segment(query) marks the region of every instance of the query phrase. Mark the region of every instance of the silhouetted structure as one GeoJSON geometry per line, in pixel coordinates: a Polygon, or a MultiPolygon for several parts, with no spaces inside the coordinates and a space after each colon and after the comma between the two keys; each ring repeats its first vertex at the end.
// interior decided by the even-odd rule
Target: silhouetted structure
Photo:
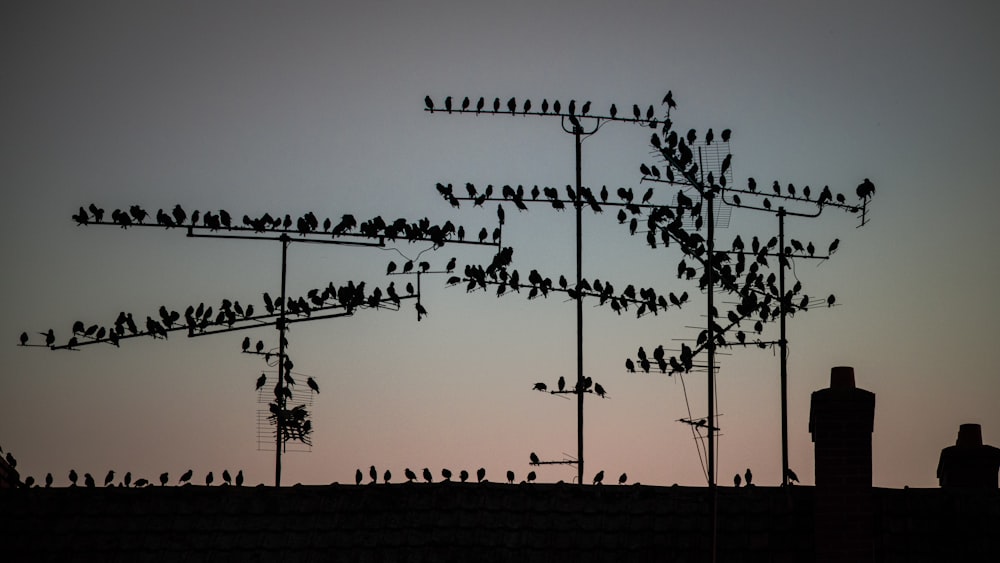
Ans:
{"type": "Polygon", "coordinates": [[[961,424],[956,445],[947,447],[942,450],[937,470],[937,475],[941,487],[946,488],[960,487],[982,489],[998,489],[998,471],[1000,471],[1000,449],[982,443],[982,430],[980,424],[961,424]]]}
{"type": "Polygon", "coordinates": [[[853,367],[834,367],[831,371],[830,388],[812,392],[809,427],[815,447],[816,510],[815,514],[817,562],[869,562],[873,561],[872,474],[872,438],[875,402],[875,394],[856,387],[853,367]]]}
{"type": "MultiPolygon", "coordinates": [[[[816,486],[682,487],[450,482],[278,487],[199,486],[18,488],[0,490],[0,508],[5,518],[0,534],[5,561],[269,561],[274,560],[543,562],[560,561],[706,561],[714,543],[719,562],[761,562],[862,561],[883,562],[1000,561],[1000,497],[993,465],[993,488],[951,487],[921,489],[871,488],[871,473],[874,394],[855,387],[852,368],[833,368],[830,388],[813,393],[810,423],[816,450],[816,486]],[[717,494],[718,530],[713,534],[711,503],[717,494]]],[[[956,449],[982,447],[979,428],[963,428],[956,449]]]]}

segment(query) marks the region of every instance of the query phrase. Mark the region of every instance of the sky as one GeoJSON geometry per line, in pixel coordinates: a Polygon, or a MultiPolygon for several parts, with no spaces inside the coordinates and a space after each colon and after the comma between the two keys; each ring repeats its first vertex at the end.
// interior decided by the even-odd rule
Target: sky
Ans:
{"type": "MultiPolygon", "coordinates": [[[[52,474],[64,486],[71,468],[101,477],[110,469],[140,477],[243,470],[250,484],[274,482],[274,453],[258,449],[256,377],[272,368],[239,351],[243,336],[276,344],[273,328],[195,338],[143,339],[67,352],[17,346],[18,335],[53,330],[65,340],[74,322],[110,324],[121,310],[144,316],[228,298],[261,307],[261,292],[279,293],[281,250],[275,242],[190,239],[178,231],[77,226],[70,217],[81,206],[227,210],[234,215],[291,214],[449,220],[473,232],[496,224],[494,208],[451,207],[436,194],[435,183],[561,186],[574,183],[574,141],[550,118],[428,114],[422,100],[472,97],[592,101],[594,108],[658,105],[668,89],[679,104],[671,116],[678,130],[731,129],[734,179],[822,186],[848,194],[866,177],[877,186],[868,224],[859,229],[857,216],[829,209],[818,219],[788,219],[787,235],[822,247],[839,237],[839,251],[827,262],[796,261],[793,274],[812,296],[836,295],[837,306],[812,309],[789,320],[789,457],[803,484],[813,483],[813,446],[808,429],[810,393],[828,386],[832,366],[854,366],[858,386],[876,393],[872,482],[879,487],[935,487],[939,450],[954,443],[960,423],[981,423],[986,444],[1000,445],[1000,385],[991,353],[1000,309],[996,256],[1000,77],[996,61],[1000,9],[992,2],[258,2],[7,2],[0,24],[0,181],[4,195],[1,294],[7,296],[0,349],[0,446],[16,455],[22,476],[52,474]]],[[[352,482],[357,467],[393,471],[487,468],[487,479],[536,470],[539,482],[573,481],[573,466],[528,466],[530,451],[549,461],[576,456],[576,402],[531,390],[534,383],[576,378],[576,322],[573,302],[446,287],[444,277],[426,276],[422,284],[423,321],[406,302],[400,311],[362,310],[352,317],[296,324],[288,337],[297,378],[314,377],[322,389],[313,399],[314,447],[284,455],[282,484],[352,482]]],[[[675,276],[676,249],[650,249],[607,214],[583,217],[583,276],[692,294],[692,306],[639,319],[584,301],[584,372],[606,388],[610,398],[585,401],[585,480],[600,470],[651,485],[704,485],[705,477],[692,430],[677,419],[707,415],[705,373],[678,376],[627,374],[623,363],[639,346],[676,348],[696,337],[706,296],[675,276]]],[[[777,350],[750,348],[720,355],[718,480],[751,468],[759,485],[776,485],[782,479],[777,350]]],[[[488,249],[399,243],[394,250],[291,244],[288,265],[289,293],[351,281],[386,286],[385,265],[419,256],[439,268],[454,255],[461,264],[490,262],[488,249]]],[[[514,268],[571,278],[575,271],[573,217],[540,205],[523,214],[508,206],[503,243],[514,248],[514,268]]],[[[645,190],[638,165],[651,162],[647,128],[613,122],[582,143],[583,184],[645,190]]],[[[737,209],[718,241],[777,234],[776,219],[737,209]]],[[[669,204],[673,191],[658,187],[654,200],[669,204]]]]}

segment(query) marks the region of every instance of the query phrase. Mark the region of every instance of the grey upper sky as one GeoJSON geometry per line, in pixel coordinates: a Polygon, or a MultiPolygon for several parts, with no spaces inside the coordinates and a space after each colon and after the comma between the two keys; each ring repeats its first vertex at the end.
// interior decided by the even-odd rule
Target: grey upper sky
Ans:
{"type": "MultiPolygon", "coordinates": [[[[57,352],[15,346],[20,331],[69,333],[73,321],[110,324],[121,310],[143,316],[227,298],[256,303],[279,284],[280,248],[272,243],[190,240],[177,231],[76,226],[70,217],[80,206],[226,209],[235,215],[290,214],[451,220],[474,232],[495,225],[494,209],[450,208],[434,191],[434,183],[562,186],[574,182],[573,143],[554,119],[430,114],[423,111],[423,97],[591,100],[596,108],[656,105],[668,89],[678,101],[677,129],[731,128],[734,178],[830,187],[848,194],[867,176],[877,187],[870,224],[857,230],[857,217],[828,211],[818,220],[788,222],[789,235],[823,246],[840,237],[840,251],[827,263],[796,262],[794,273],[812,295],[836,294],[838,307],[810,310],[789,326],[791,464],[805,483],[812,483],[812,446],[807,429],[810,392],[827,385],[831,366],[854,365],[859,385],[876,393],[874,481],[877,486],[934,486],[937,457],[965,422],[981,423],[986,442],[1000,444],[1000,385],[991,353],[997,334],[998,163],[1000,11],[993,2],[96,2],[7,2],[0,20],[0,178],[5,200],[0,292],[6,299],[0,354],[0,445],[17,455],[25,475],[52,472],[63,482],[70,467],[102,476],[109,468],[144,475],[243,468],[252,482],[272,482],[272,455],[257,450],[255,378],[267,367],[238,353],[243,333],[57,352]]],[[[284,482],[349,482],[356,467],[476,469],[526,472],[529,451],[549,459],[575,454],[575,403],[530,391],[534,382],[576,377],[574,306],[560,299],[470,293],[427,277],[422,298],[431,314],[418,323],[411,307],[297,326],[290,337],[297,372],[320,380],[314,451],[288,455],[284,482]]],[[[693,338],[705,297],[672,274],[677,255],[647,248],[611,215],[584,217],[584,276],[695,293],[697,306],[653,317],[616,316],[609,308],[586,307],[585,371],[608,389],[611,399],[586,401],[587,475],[601,469],[649,484],[705,482],[690,430],[675,419],[705,416],[704,374],[629,376],[622,364],[637,349],[693,338]]],[[[724,355],[718,379],[720,482],[750,466],[762,485],[780,481],[777,352],[752,349],[724,355]]],[[[394,251],[292,244],[289,271],[291,293],[354,280],[385,286],[385,264],[427,249],[403,243],[394,251]]],[[[514,267],[570,277],[573,267],[572,217],[541,206],[519,215],[511,206],[503,239],[515,249],[514,267]]],[[[583,184],[640,187],[639,163],[649,162],[648,129],[614,123],[583,144],[583,184]]],[[[719,238],[775,235],[775,220],[737,211],[719,238]]],[[[488,251],[448,247],[422,255],[437,265],[488,262],[488,251]]],[[[572,468],[540,470],[542,481],[571,480],[572,468]]],[[[271,331],[248,333],[274,343],[271,331]]]]}

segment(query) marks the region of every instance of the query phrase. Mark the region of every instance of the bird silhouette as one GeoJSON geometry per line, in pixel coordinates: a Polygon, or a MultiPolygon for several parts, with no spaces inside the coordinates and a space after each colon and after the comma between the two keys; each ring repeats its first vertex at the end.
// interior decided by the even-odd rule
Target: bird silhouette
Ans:
{"type": "Polygon", "coordinates": [[[482,467],[477,470],[477,482],[482,482],[485,478],[486,474],[486,470],[482,467]]]}
{"type": "Polygon", "coordinates": [[[168,482],[169,476],[167,472],[164,472],[160,474],[159,479],[161,486],[165,486],[168,482]]]}
{"type": "Polygon", "coordinates": [[[239,470],[237,474],[235,479],[235,483],[238,487],[242,486],[244,482],[244,478],[243,471],[239,470]]]}
{"type": "Polygon", "coordinates": [[[452,111],[452,98],[453,97],[449,96],[445,98],[445,105],[446,111],[450,114],[452,111]]]}
{"type": "Polygon", "coordinates": [[[627,480],[627,474],[623,472],[620,476],[618,480],[618,484],[621,485],[625,484],[627,480]]]}
{"type": "Polygon", "coordinates": [[[232,478],[230,473],[227,469],[223,471],[222,476],[223,480],[225,484],[230,485],[232,484],[232,478]]]}
{"type": "Polygon", "coordinates": [[[424,101],[425,101],[425,105],[427,109],[432,111],[433,113],[434,105],[433,100],[431,99],[429,95],[426,95],[424,101]]]}
{"type": "Polygon", "coordinates": [[[606,392],[604,388],[598,383],[594,385],[594,392],[599,396],[602,398],[606,398],[606,392]]]}
{"type": "Polygon", "coordinates": [[[476,110],[476,114],[478,114],[481,112],[485,105],[485,99],[484,97],[480,97],[477,103],[476,110]]]}
{"type": "Polygon", "coordinates": [[[534,384],[533,389],[534,390],[543,391],[541,392],[547,391],[547,385],[543,382],[538,382],[534,384]]]}
{"type": "Polygon", "coordinates": [[[668,90],[668,91],[664,98],[662,102],[668,106],[668,110],[671,109],[675,109],[677,106],[674,100],[672,95],[672,91],[668,90]]]}
{"type": "Polygon", "coordinates": [[[442,476],[444,479],[444,481],[450,481],[452,474],[452,473],[449,469],[445,468],[443,468],[441,472],[442,476]]]}
{"type": "Polygon", "coordinates": [[[115,473],[113,470],[109,470],[109,471],[106,475],[104,482],[104,486],[107,487],[113,482],[115,473]]]}
{"type": "Polygon", "coordinates": [[[464,483],[468,480],[469,476],[469,475],[468,471],[464,469],[460,471],[459,476],[461,482],[464,483]]]}
{"type": "Polygon", "coordinates": [[[526,481],[530,483],[535,481],[536,477],[536,473],[533,471],[531,471],[527,474],[526,481]]]}
{"type": "Polygon", "coordinates": [[[462,106],[461,107],[463,111],[467,110],[470,105],[470,99],[467,97],[465,97],[462,102],[462,106]]]}
{"type": "MultiPolygon", "coordinates": [[[[390,470],[386,469],[383,476],[384,483],[388,484],[391,480],[392,475],[390,470]]],[[[463,109],[465,109],[464,106],[463,109]]]]}
{"type": "Polygon", "coordinates": [[[734,487],[739,488],[741,484],[742,479],[739,473],[738,473],[734,475],[734,487]]]}
{"type": "Polygon", "coordinates": [[[602,484],[604,476],[604,472],[605,471],[601,470],[594,476],[592,484],[594,485],[598,485],[602,484]]]}
{"type": "Polygon", "coordinates": [[[371,479],[371,483],[373,484],[377,482],[378,477],[378,473],[374,465],[372,465],[371,467],[370,465],[369,475],[371,479]]]}
{"type": "Polygon", "coordinates": [[[193,470],[189,469],[183,474],[182,475],[179,480],[179,483],[186,483],[190,481],[190,480],[193,476],[193,470]]]}
{"type": "Polygon", "coordinates": [[[214,475],[212,471],[209,471],[205,479],[206,486],[210,486],[213,484],[214,480],[214,475]]]}
{"type": "Polygon", "coordinates": [[[84,482],[86,487],[91,488],[95,487],[96,485],[93,477],[89,473],[85,473],[84,476],[84,482]]]}
{"type": "Polygon", "coordinates": [[[535,452],[531,452],[529,457],[530,461],[530,463],[534,465],[538,465],[540,463],[540,459],[539,458],[535,452]]]}
{"type": "Polygon", "coordinates": [[[360,468],[358,468],[357,470],[356,468],[355,481],[356,485],[360,485],[363,480],[363,474],[360,468]]]}
{"type": "Polygon", "coordinates": [[[787,468],[785,474],[789,482],[799,482],[799,480],[797,476],[794,471],[790,468],[787,468]]]}
{"type": "Polygon", "coordinates": [[[46,488],[50,488],[53,482],[53,477],[51,473],[47,473],[45,479],[45,486],[46,488]]]}
{"type": "Polygon", "coordinates": [[[429,469],[425,467],[422,472],[423,478],[429,483],[433,481],[433,477],[432,474],[429,469]]]}
{"type": "Polygon", "coordinates": [[[615,104],[612,104],[609,110],[609,114],[612,119],[615,119],[617,115],[618,110],[615,104]]]}
{"type": "Polygon", "coordinates": [[[861,199],[866,199],[872,196],[875,192],[875,187],[873,183],[866,177],[863,182],[859,184],[856,190],[857,195],[861,199]]]}
{"type": "Polygon", "coordinates": [[[515,479],[515,474],[513,471],[509,470],[506,472],[506,476],[509,484],[513,483],[515,479]]]}
{"type": "Polygon", "coordinates": [[[318,385],[314,379],[311,376],[307,378],[307,384],[309,388],[313,391],[318,394],[319,393],[319,389],[318,385]]]}
{"type": "Polygon", "coordinates": [[[29,339],[28,335],[26,332],[22,332],[19,338],[20,344],[22,346],[26,345],[29,339]]]}
{"type": "Polygon", "coordinates": [[[628,358],[625,363],[626,368],[628,372],[633,373],[635,373],[635,365],[632,359],[628,358]]]}
{"type": "Polygon", "coordinates": [[[565,378],[562,376],[560,376],[557,382],[557,386],[559,391],[564,391],[565,387],[565,378]]]}
{"type": "Polygon", "coordinates": [[[748,487],[752,485],[752,480],[753,476],[751,471],[748,467],[744,474],[744,478],[745,482],[748,487]]]}
{"type": "Polygon", "coordinates": [[[416,480],[417,477],[415,473],[409,468],[405,468],[404,471],[404,475],[408,482],[412,482],[412,481],[416,480]]]}

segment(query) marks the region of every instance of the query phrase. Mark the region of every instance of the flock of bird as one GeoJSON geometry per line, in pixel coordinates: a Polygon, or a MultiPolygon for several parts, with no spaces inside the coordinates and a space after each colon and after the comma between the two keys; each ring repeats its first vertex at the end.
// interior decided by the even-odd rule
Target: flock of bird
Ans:
{"type": "Polygon", "coordinates": [[[336,223],[328,217],[321,222],[313,212],[308,212],[293,220],[291,215],[272,215],[267,213],[255,218],[244,214],[239,224],[227,210],[201,212],[197,209],[189,215],[178,203],[169,213],[160,208],[153,216],[153,220],[147,223],[150,213],[139,205],[132,205],[127,210],[115,209],[111,214],[109,222],[104,221],[105,210],[92,203],[87,208],[82,207],[71,217],[80,225],[98,224],[116,225],[124,229],[135,226],[152,226],[168,228],[196,228],[214,231],[240,231],[258,233],[278,232],[283,233],[294,233],[304,236],[314,234],[326,234],[333,238],[353,234],[368,238],[384,238],[388,240],[430,241],[439,247],[463,234],[465,229],[448,221],[441,225],[432,224],[426,217],[413,222],[401,217],[389,223],[380,216],[359,223],[353,215],[345,214],[336,223]]]}
{"type": "MultiPolygon", "coordinates": [[[[214,328],[231,329],[238,324],[249,324],[259,326],[261,322],[279,322],[283,310],[285,315],[305,319],[317,312],[340,308],[348,314],[359,308],[376,308],[393,307],[398,309],[403,299],[417,297],[411,283],[406,285],[406,295],[400,296],[392,282],[384,290],[376,286],[368,293],[365,282],[350,282],[337,288],[332,282],[323,288],[311,289],[302,297],[282,299],[263,292],[263,314],[258,314],[253,304],[242,305],[239,301],[223,299],[217,309],[202,303],[188,306],[183,314],[160,305],[157,318],[148,315],[140,327],[132,313],[120,312],[114,321],[108,325],[92,324],[88,326],[81,321],[73,322],[70,339],[61,347],[72,348],[86,344],[105,342],[118,346],[121,339],[142,336],[166,339],[170,332],[182,330],[190,334],[207,332],[214,328]]],[[[54,329],[39,333],[47,347],[58,347],[54,329]]],[[[33,345],[29,332],[22,332],[18,340],[21,346],[33,345]]]]}
{"type": "MultiPolygon", "coordinates": [[[[572,390],[567,390],[565,377],[560,376],[557,381],[555,390],[549,391],[547,384],[543,382],[536,382],[531,389],[542,392],[548,392],[553,394],[564,393],[571,393],[575,394],[586,393],[592,393],[597,395],[601,398],[608,398],[607,391],[600,383],[595,383],[590,376],[584,377],[582,381],[578,381],[574,386],[572,390]]],[[[538,460],[532,459],[536,464],[538,460]]]]}
{"type": "MultiPolygon", "coordinates": [[[[116,484],[116,474],[115,470],[109,470],[104,479],[103,486],[108,487],[141,488],[151,486],[155,483],[145,478],[140,478],[133,480],[132,472],[126,472],[116,484]]],[[[222,471],[220,485],[227,485],[242,486],[244,482],[243,470],[239,470],[234,477],[227,469],[222,471]]],[[[29,476],[24,479],[23,486],[29,488],[36,486],[52,487],[54,483],[53,473],[46,473],[43,483],[36,483],[34,477],[29,476]]],[[[189,469],[182,474],[175,484],[180,485],[190,485],[193,478],[193,470],[189,469]]],[[[71,469],[68,474],[69,486],[74,487],[80,486],[80,476],[75,469],[71,469]]],[[[89,473],[83,473],[82,487],[93,488],[97,486],[95,478],[89,473]]],[[[216,483],[214,473],[210,470],[204,478],[204,484],[209,487],[216,483]]],[[[161,486],[167,486],[170,482],[169,472],[164,472],[159,475],[158,481],[161,486]]]]}
{"type": "MultiPolygon", "coordinates": [[[[577,106],[576,100],[570,100],[564,108],[559,100],[555,100],[550,104],[547,99],[543,99],[538,108],[534,108],[531,99],[525,99],[520,102],[514,97],[509,98],[504,104],[498,96],[489,105],[485,97],[479,97],[474,105],[472,98],[464,97],[459,104],[454,101],[452,96],[447,96],[444,100],[443,107],[435,105],[434,101],[429,95],[424,98],[425,108],[432,113],[436,111],[483,114],[497,114],[502,113],[528,115],[547,115],[569,117],[573,122],[579,117],[593,117],[646,124],[655,127],[657,122],[655,106],[651,105],[643,111],[638,104],[633,104],[631,118],[624,116],[619,117],[617,105],[612,104],[605,115],[591,115],[592,104],[589,100],[577,106]]],[[[668,91],[662,101],[668,111],[676,108],[676,103],[673,98],[672,92],[668,91]]]]}
{"type": "MultiPolygon", "coordinates": [[[[388,484],[392,482],[393,476],[391,470],[387,469],[380,474],[373,464],[367,472],[368,484],[373,485],[380,483],[388,484]]],[[[463,483],[469,482],[472,476],[467,470],[460,470],[456,476],[449,468],[443,468],[440,472],[441,478],[438,482],[444,483],[451,482],[453,477],[457,478],[458,482],[463,483]]],[[[407,467],[403,474],[406,483],[420,482],[417,473],[407,467]]],[[[422,480],[427,483],[435,483],[435,477],[432,471],[425,467],[421,472],[422,480]]],[[[476,483],[488,483],[486,476],[486,469],[481,467],[475,472],[476,483]]],[[[362,485],[367,477],[360,467],[355,474],[355,485],[362,485]]],[[[604,478],[604,471],[602,470],[596,473],[592,481],[592,485],[602,485],[604,478]]],[[[537,475],[535,471],[529,471],[521,483],[532,483],[536,481],[537,475]]],[[[518,480],[514,471],[508,470],[505,475],[507,484],[513,484],[518,480]]],[[[627,473],[622,473],[618,480],[618,485],[623,485],[628,481],[627,473]]],[[[540,463],[536,455],[532,452],[532,464],[536,466],[540,463]]]]}

